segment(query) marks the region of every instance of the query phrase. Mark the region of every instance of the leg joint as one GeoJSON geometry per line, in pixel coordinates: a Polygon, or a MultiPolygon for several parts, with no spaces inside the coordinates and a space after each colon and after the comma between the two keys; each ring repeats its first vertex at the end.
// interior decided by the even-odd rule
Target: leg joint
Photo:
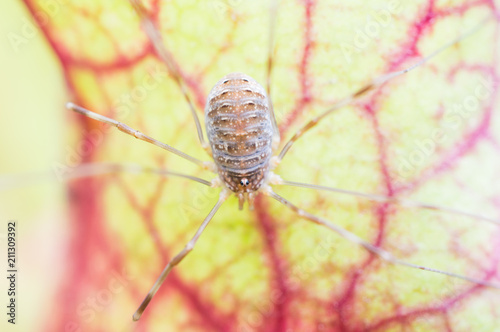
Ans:
{"type": "Polygon", "coordinates": [[[187,244],[186,245],[184,249],[186,252],[187,253],[191,252],[194,248],[194,243],[190,242],[187,244]]]}

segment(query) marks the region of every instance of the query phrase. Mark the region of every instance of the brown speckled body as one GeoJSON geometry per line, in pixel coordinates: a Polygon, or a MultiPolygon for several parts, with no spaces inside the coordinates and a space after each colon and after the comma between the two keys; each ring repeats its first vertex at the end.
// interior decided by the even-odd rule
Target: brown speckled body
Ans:
{"type": "Polygon", "coordinates": [[[231,191],[238,193],[250,193],[258,190],[262,185],[269,171],[269,162],[272,155],[272,143],[273,131],[271,119],[269,102],[264,88],[249,76],[241,73],[231,73],[222,78],[214,87],[209,94],[205,109],[205,119],[206,129],[213,156],[220,178],[231,191]]]}

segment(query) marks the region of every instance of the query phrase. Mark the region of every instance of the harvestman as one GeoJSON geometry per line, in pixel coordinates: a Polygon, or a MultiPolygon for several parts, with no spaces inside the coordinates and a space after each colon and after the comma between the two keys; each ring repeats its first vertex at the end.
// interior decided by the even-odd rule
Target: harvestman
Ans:
{"type": "Polygon", "coordinates": [[[295,142],[324,118],[329,115],[379,87],[391,79],[404,74],[426,62],[449,47],[459,42],[483,26],[489,19],[482,22],[472,30],[432,53],[407,69],[389,73],[373,80],[311,120],[298,131],[293,136],[283,147],[280,152],[276,154],[280,145],[280,136],[271,101],[270,84],[274,46],[275,21],[277,6],[275,2],[270,4],[271,23],[268,54],[266,90],[254,80],[245,74],[235,73],[227,75],[216,84],[208,96],[205,112],[208,144],[205,140],[200,122],[181,76],[169,51],[165,48],[158,29],[139,0],[130,0],[139,17],[144,30],[154,47],[159,57],[165,64],[170,74],[180,89],[192,113],[201,145],[212,158],[213,162],[201,161],[167,144],[158,141],[122,123],[90,111],[72,103],[67,104],[68,109],[104,123],[114,126],[125,133],[157,146],[218,174],[216,178],[210,182],[193,176],[172,172],[118,164],[103,165],[91,169],[81,168],[78,176],[119,171],[144,172],[151,172],[187,178],[209,186],[222,188],[218,200],[193,237],[179,253],[170,260],[133,316],[134,321],[139,320],[143,312],[170,272],[194,247],[202,233],[217,211],[230,195],[234,193],[239,201],[239,209],[247,200],[251,209],[255,195],[260,192],[280,202],[302,217],[332,230],[348,240],[359,245],[388,263],[434,272],[465,280],[488,287],[500,288],[500,284],[409,263],[398,259],[388,252],[360,238],[356,235],[322,218],[309,213],[293,204],[273,191],[270,185],[283,185],[330,191],[352,195],[374,201],[394,203],[424,209],[433,209],[489,222],[500,225],[500,221],[455,209],[380,195],[376,195],[284,180],[271,171],[278,165],[295,142]]]}

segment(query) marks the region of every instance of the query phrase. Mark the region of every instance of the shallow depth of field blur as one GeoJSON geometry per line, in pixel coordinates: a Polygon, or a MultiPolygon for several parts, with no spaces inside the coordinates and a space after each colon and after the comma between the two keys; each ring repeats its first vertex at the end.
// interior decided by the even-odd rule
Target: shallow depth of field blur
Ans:
{"type": "MultiPolygon", "coordinates": [[[[64,109],[68,100],[123,122],[200,159],[209,160],[199,145],[194,124],[182,95],[142,32],[136,15],[127,1],[19,0],[0,3],[0,258],[0,307],[6,308],[6,221],[18,221],[19,292],[17,325],[8,324],[4,308],[0,312],[0,331],[488,331],[500,327],[500,291],[441,275],[389,265],[332,232],[302,219],[267,197],[258,198],[255,211],[238,211],[236,198],[224,203],[193,251],[171,274],[138,323],[131,322],[132,315],[170,257],[183,247],[216,201],[218,191],[186,180],[141,174],[112,174],[63,182],[84,163],[126,162],[183,172],[210,180],[214,176],[169,153],[64,109]],[[13,187],[6,174],[18,174],[13,187]]],[[[500,220],[499,19],[499,1],[414,1],[382,0],[361,1],[279,0],[272,86],[272,95],[283,142],[315,115],[377,76],[409,66],[471,29],[486,17],[497,15],[477,32],[405,76],[389,82],[369,96],[331,115],[295,144],[276,171],[285,179],[427,202],[454,208],[500,220]]],[[[306,189],[275,186],[275,191],[308,211],[328,219],[406,261],[500,284],[500,227],[475,219],[306,189]]],[[[212,86],[228,72],[243,71],[264,85],[269,34],[267,1],[222,0],[196,1],[152,1],[147,2],[181,71],[202,123],[205,99],[212,86]]]]}

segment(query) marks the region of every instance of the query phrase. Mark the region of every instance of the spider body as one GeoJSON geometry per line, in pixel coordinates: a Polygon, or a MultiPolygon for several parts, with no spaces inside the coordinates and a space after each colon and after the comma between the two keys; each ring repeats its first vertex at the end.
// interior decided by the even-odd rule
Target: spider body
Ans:
{"type": "Polygon", "coordinates": [[[272,153],[273,130],[270,112],[270,102],[263,87],[249,76],[241,73],[232,73],[223,77],[212,89],[208,96],[205,109],[205,124],[214,162],[215,162],[220,179],[230,190],[236,193],[240,200],[240,207],[247,198],[251,204],[255,192],[262,186],[269,172],[272,153]]]}

